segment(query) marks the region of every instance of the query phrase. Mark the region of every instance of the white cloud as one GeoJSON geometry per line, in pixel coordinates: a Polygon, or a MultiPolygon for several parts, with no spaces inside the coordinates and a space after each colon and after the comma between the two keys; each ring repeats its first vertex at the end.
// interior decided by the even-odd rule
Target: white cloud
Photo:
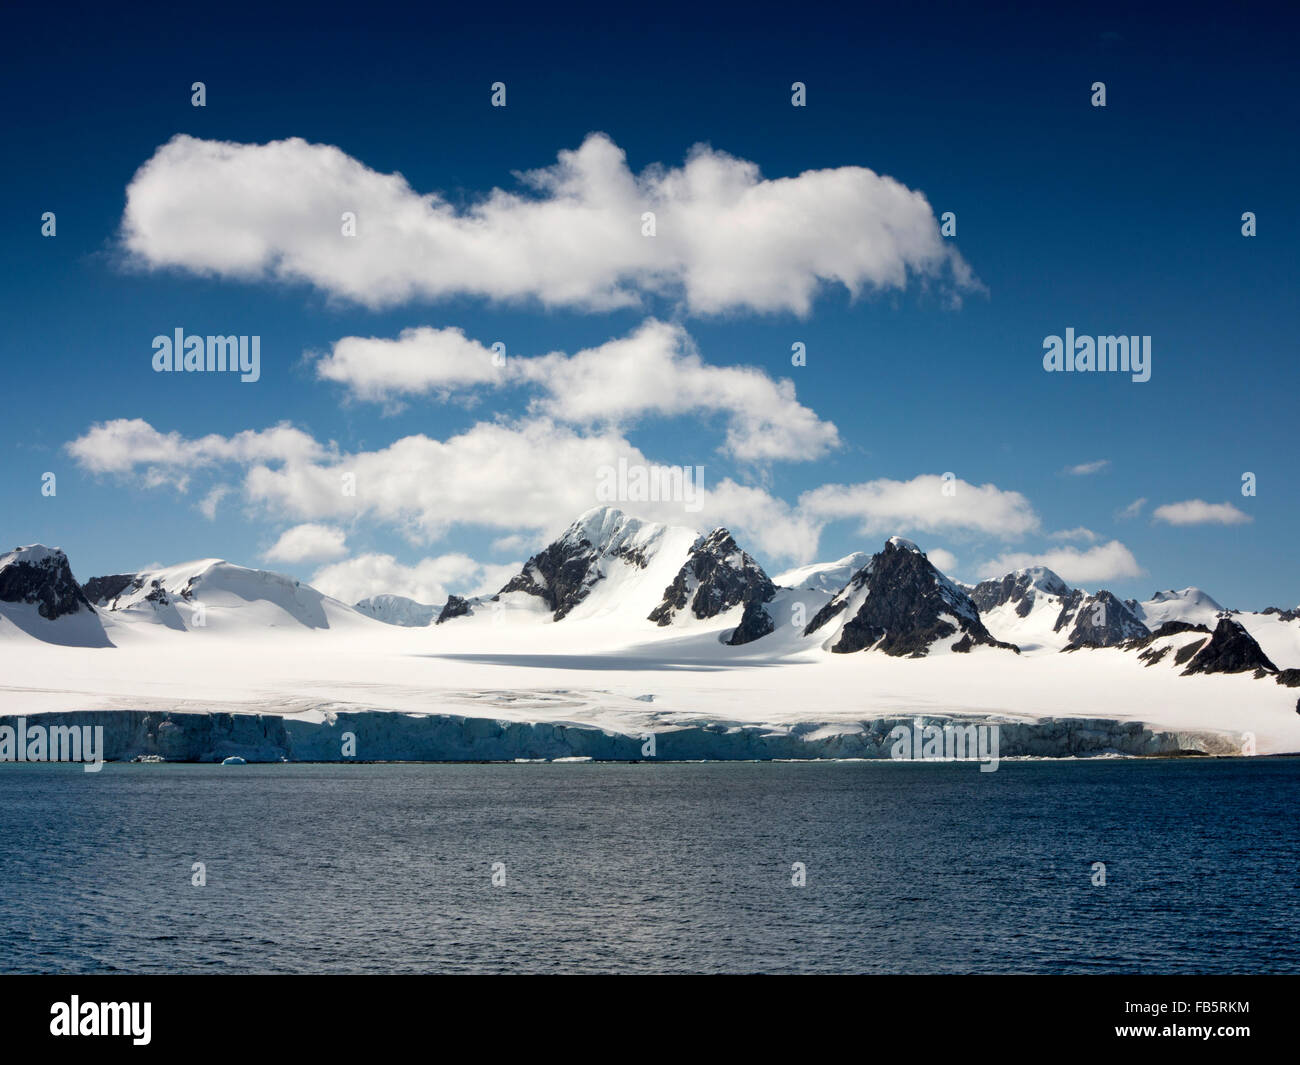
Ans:
{"type": "Polygon", "coordinates": [[[1085,584],[1139,576],[1144,572],[1130,550],[1120,542],[1112,541],[1083,550],[1073,547],[1056,548],[1040,553],[1007,553],[984,564],[979,570],[982,577],[998,577],[1018,569],[1039,566],[1048,567],[1070,584],[1085,584]]]}
{"type": "Polygon", "coordinates": [[[883,533],[961,531],[984,533],[1012,539],[1039,528],[1039,519],[1026,498],[1018,492],[999,489],[993,484],[975,486],[957,478],[947,480],[939,475],[927,474],[905,481],[882,479],[851,485],[826,485],[808,492],[800,498],[800,509],[823,520],[857,518],[862,532],[869,535],[883,533]]]}
{"type": "MultiPolygon", "coordinates": [[[[580,513],[603,502],[596,494],[603,467],[649,465],[652,461],[617,432],[606,430],[582,433],[543,417],[512,424],[482,422],[443,442],[423,435],[406,436],[379,450],[348,454],[310,442],[290,448],[264,448],[274,456],[263,460],[255,447],[218,446],[224,438],[202,438],[202,443],[170,434],[168,456],[202,455],[206,464],[226,463],[243,467],[243,498],[271,519],[324,523],[368,519],[399,529],[414,543],[434,542],[454,527],[472,525],[508,533],[510,546],[544,540],[561,531],[580,513]]],[[[724,524],[757,550],[804,562],[814,556],[822,522],[800,513],[762,489],[740,485],[729,479],[710,485],[706,479],[696,507],[681,501],[615,503],[642,518],[698,528],[724,524]]],[[[114,431],[98,425],[67,446],[84,467],[130,479],[159,458],[156,431],[142,421],[114,431]],[[131,449],[118,446],[123,436],[149,443],[133,463],[131,449]],[[106,437],[116,442],[109,463],[94,442],[106,437]]]]}
{"type": "Polygon", "coordinates": [[[306,561],[324,561],[340,558],[347,553],[345,532],[340,528],[314,523],[304,523],[286,530],[262,557],[265,562],[294,564],[306,561]]]}
{"type": "Polygon", "coordinates": [[[791,380],[774,381],[761,369],[741,366],[722,367],[705,364],[685,328],[649,319],[631,334],[569,356],[559,352],[536,357],[508,356],[495,364],[490,346],[467,339],[459,329],[420,328],[404,331],[397,340],[349,337],[336,342],[332,352],[317,363],[318,376],[344,383],[357,398],[390,402],[403,395],[434,393],[445,397],[459,389],[479,385],[535,384],[544,393],[532,403],[534,411],[566,423],[620,427],[647,415],[674,416],[720,412],[728,418],[725,451],[742,461],[805,460],[819,457],[840,444],[836,427],[797,402],[791,380]]]}
{"type": "Polygon", "coordinates": [[[1153,511],[1153,520],[1179,526],[1202,524],[1236,525],[1251,522],[1253,518],[1230,503],[1211,504],[1199,499],[1194,499],[1160,506],[1153,511]]]}
{"type": "Polygon", "coordinates": [[[474,595],[498,591],[523,564],[485,565],[462,553],[454,553],[423,559],[413,565],[404,565],[388,554],[369,553],[324,566],[313,574],[309,582],[319,590],[349,604],[380,594],[401,595],[425,604],[441,605],[451,593],[474,595]]]}
{"type": "MultiPolygon", "coordinates": [[[[545,543],[585,510],[604,501],[596,495],[603,468],[654,464],[619,432],[606,427],[581,431],[544,416],[513,423],[481,422],[443,441],[420,434],[403,437],[378,450],[346,453],[285,425],[266,431],[191,440],[176,434],[160,434],[144,421],[98,425],[66,446],[86,468],[130,478],[160,462],[195,457],[205,464],[241,467],[243,501],[272,521],[331,524],[372,521],[398,530],[416,545],[437,541],[455,527],[474,526],[490,530],[501,549],[524,552],[527,544],[545,543]],[[137,455],[123,441],[144,442],[137,455]]],[[[614,503],[643,518],[702,529],[724,524],[757,555],[802,564],[815,559],[821,531],[829,520],[854,519],[868,536],[912,531],[987,534],[1010,540],[1039,528],[1039,518],[1021,493],[924,474],[909,481],[878,480],[852,485],[826,485],[803,494],[794,506],[763,488],[726,478],[713,483],[706,467],[703,488],[689,510],[687,500],[614,503]]]]}
{"type": "Polygon", "coordinates": [[[114,419],[94,425],[85,434],[66,445],[66,450],[82,468],[97,474],[135,474],[141,476],[149,488],[170,484],[185,492],[192,472],[221,463],[264,461],[285,462],[315,460],[324,456],[328,451],[307,434],[284,423],[267,430],[246,430],[227,438],[215,433],[198,438],[186,438],[176,431],[161,433],[144,419],[114,419]]]}
{"type": "Polygon", "coordinates": [[[503,375],[494,365],[492,349],[468,338],[460,328],[419,327],[403,330],[397,340],[372,337],[349,336],[335,342],[330,353],[316,361],[317,377],[345,384],[353,396],[364,400],[390,402],[403,395],[436,394],[445,396],[458,389],[502,381],[503,375]]]}
{"type": "Polygon", "coordinates": [[[647,293],[682,295],[692,312],[712,314],[733,310],[809,312],[816,293],[827,284],[842,284],[853,296],[870,289],[902,290],[910,277],[950,280],[953,292],[980,287],[962,258],[943,238],[925,195],[864,167],[848,166],[765,180],[756,165],[699,144],[680,167],[649,166],[638,176],[629,169],[624,152],[605,134],[592,133],[577,150],[559,152],[555,165],[520,174],[523,193],[495,189],[463,210],[436,193],[418,194],[400,174],[377,173],[335,147],[296,138],[259,145],[204,140],[177,134],[140,167],[128,186],[122,233],[125,246],[139,264],[235,278],[307,282],[331,294],[373,307],[466,295],[596,310],[639,304],[647,293]],[[341,214],[356,213],[356,236],[342,236],[341,214]],[[656,236],[642,236],[642,214],[656,214],[656,236]]]}
{"type": "Polygon", "coordinates": [[[200,511],[210,522],[215,520],[217,510],[223,500],[232,490],[231,486],[223,484],[217,484],[210,489],[198,505],[200,511]]]}
{"type": "Polygon", "coordinates": [[[1098,534],[1083,526],[1056,531],[1050,534],[1050,538],[1058,540],[1071,540],[1089,543],[1095,543],[1099,538],[1098,534]]]}
{"type": "Polygon", "coordinates": [[[952,576],[958,564],[958,558],[951,552],[942,548],[935,548],[926,551],[926,555],[931,563],[948,576],[952,576]]]}
{"type": "Polygon", "coordinates": [[[1118,511],[1115,516],[1117,520],[1128,520],[1138,516],[1148,501],[1146,497],[1140,497],[1118,511]]]}
{"type": "Polygon", "coordinates": [[[1103,459],[1084,463],[1068,467],[1062,472],[1068,475],[1077,476],[1087,476],[1101,471],[1110,466],[1110,460],[1103,459]]]}

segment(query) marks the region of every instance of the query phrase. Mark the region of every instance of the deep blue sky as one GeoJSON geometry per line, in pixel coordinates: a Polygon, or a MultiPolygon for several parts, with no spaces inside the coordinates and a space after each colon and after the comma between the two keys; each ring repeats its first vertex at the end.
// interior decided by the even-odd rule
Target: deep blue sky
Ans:
{"type": "MultiPolygon", "coordinates": [[[[580,349],[629,332],[649,313],[672,319],[674,305],[652,299],[640,310],[594,313],[459,299],[366,310],[305,287],[126,269],[116,238],[131,175],[176,133],[253,144],[294,136],[335,146],[376,171],[402,173],[414,189],[470,202],[602,130],[628,153],[630,167],[677,166],[697,141],[757,163],[767,179],[853,164],[887,174],[959,216],[957,247],[988,290],[953,309],[919,287],[851,300],[843,287],[826,286],[806,320],[787,313],[681,317],[710,363],[752,365],[794,381],[800,401],[839,427],[845,446],[824,459],[745,471],[717,455],[718,423],[643,420],[628,438],[659,462],[710,462],[712,477],[748,478],[790,502],[817,485],[955,471],[966,481],[1024,493],[1042,519],[1042,533],[1004,542],[989,535],[911,533],[921,545],[957,555],[956,576],[972,580],[981,559],[1056,547],[1046,533],[1083,526],[1129,547],[1145,574],[1102,582],[1123,596],[1197,583],[1227,605],[1252,608],[1300,601],[1296,427],[1298,104],[1294,13],[1283,9],[1014,11],[739,5],[726,10],[606,7],[562,17],[483,6],[482,15],[370,5],[282,14],[265,7],[123,15],[99,9],[54,23],[46,8],[9,12],[4,49],[3,301],[0,320],[6,383],[0,526],[11,542],[64,546],[79,577],[214,555],[252,565],[291,521],[230,502],[212,522],[195,510],[203,478],[188,493],[82,472],[62,449],[96,422],[131,417],[189,436],[266,428],[283,419],[348,451],[380,448],[405,435],[454,436],[485,415],[458,405],[416,401],[395,417],[314,379],[300,357],[348,334],[393,336],[409,325],[453,326],[527,354],[580,349]],[[261,334],[264,379],[256,385],[150,372],[150,338],[181,324],[191,331],[261,334]],[[1047,375],[1041,370],[1042,338],[1071,326],[1085,333],[1152,334],[1155,372],[1145,385],[1114,375],[1047,375]],[[1233,526],[1153,524],[1152,507],[1191,499],[1232,503],[1254,520],[1233,526]],[[510,86],[506,110],[487,109],[487,85],[500,78],[510,86]],[[1064,467],[1101,460],[1110,465],[1092,476],[1063,476],[1064,467]],[[808,108],[789,107],[791,81],[808,83],[808,108]],[[809,367],[789,367],[791,341],[808,344],[809,367]],[[1114,513],[1141,496],[1149,501],[1139,517],[1121,522],[1114,513]],[[58,237],[40,237],[40,214],[57,211],[58,237]],[[1089,107],[1090,84],[1107,83],[1108,107],[1089,107]],[[191,108],[189,85],[206,81],[208,107],[191,108]],[[41,497],[40,475],[58,472],[58,497],[41,497]],[[1258,497],[1240,496],[1242,471],[1258,475],[1258,497]],[[1242,237],[1240,215],[1256,212],[1259,236],[1242,237]]],[[[459,527],[437,543],[415,546],[379,522],[349,528],[350,550],[392,552],[403,564],[457,549],[490,563],[521,556],[487,548],[499,530],[459,527]]],[[[819,558],[880,547],[843,520],[824,529],[819,558]]],[[[276,567],[307,578],[316,564],[276,567]]]]}

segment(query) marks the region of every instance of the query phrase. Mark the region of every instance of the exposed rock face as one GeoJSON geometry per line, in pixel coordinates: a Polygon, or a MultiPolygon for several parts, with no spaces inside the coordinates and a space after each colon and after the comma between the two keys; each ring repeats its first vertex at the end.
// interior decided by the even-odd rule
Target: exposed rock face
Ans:
{"type": "Polygon", "coordinates": [[[1147,659],[1149,665],[1163,658],[1169,648],[1152,649],[1151,645],[1158,639],[1187,632],[1196,632],[1208,635],[1210,631],[1206,626],[1183,621],[1168,621],[1163,623],[1154,631],[1144,636],[1132,638],[1123,644],[1124,650],[1142,650],[1141,658],[1147,659]]]}
{"type": "Polygon", "coordinates": [[[1030,614],[1038,595],[1063,598],[1070,595],[1072,591],[1059,576],[1052,571],[1043,567],[1034,567],[1013,572],[1001,578],[982,581],[971,590],[970,597],[981,612],[987,612],[1009,602],[1016,604],[1014,613],[1023,618],[1030,614]]]}
{"type": "Polygon", "coordinates": [[[136,579],[136,574],[116,574],[92,578],[83,584],[82,588],[87,598],[92,605],[108,605],[133,583],[136,579]]]}
{"type": "Polygon", "coordinates": [[[775,630],[775,621],[761,603],[755,601],[746,604],[740,624],[725,641],[728,645],[737,646],[751,642],[769,634],[775,630]]]}
{"type": "Polygon", "coordinates": [[[424,604],[403,596],[391,594],[382,594],[361,600],[354,605],[356,610],[370,617],[388,624],[404,627],[421,627],[429,625],[440,611],[440,607],[424,604]]]}
{"type": "Polygon", "coordinates": [[[1237,673],[1251,671],[1276,674],[1278,669],[1268,658],[1255,640],[1240,623],[1230,618],[1225,617],[1220,619],[1212,635],[1192,658],[1183,675],[1190,675],[1202,673],[1237,673]]]}
{"type": "Polygon", "coordinates": [[[1300,607],[1290,610],[1283,609],[1278,607],[1268,607],[1260,612],[1264,615],[1276,615],[1280,621],[1292,621],[1300,619],[1300,607]]]}
{"type": "Polygon", "coordinates": [[[42,544],[18,548],[0,557],[0,602],[36,604],[41,617],[51,620],[84,610],[94,613],[93,608],[80,586],[73,577],[67,557],[62,550],[46,548],[42,544]]]}
{"type": "Polygon", "coordinates": [[[450,595],[447,602],[442,609],[435,623],[440,624],[454,618],[468,615],[472,612],[469,602],[466,598],[455,595],[450,595]]]}
{"type": "Polygon", "coordinates": [[[1150,630],[1140,621],[1129,607],[1108,591],[1103,590],[1093,595],[1086,595],[1080,590],[1073,590],[1065,599],[1054,629],[1058,632],[1071,625],[1066,650],[1073,650],[1082,647],[1110,647],[1150,635],[1150,630]]]}
{"type": "Polygon", "coordinates": [[[1151,634],[1153,638],[1175,635],[1185,632],[1200,632],[1209,634],[1211,630],[1207,626],[1183,621],[1167,621],[1162,624],[1151,634]]]}
{"type": "Polygon", "coordinates": [[[836,597],[816,614],[805,630],[805,636],[826,628],[843,614],[846,618],[831,638],[830,651],[837,653],[849,653],[872,647],[893,656],[924,657],[936,641],[960,635],[950,649],[965,652],[978,645],[1004,648],[1018,652],[1018,648],[993,639],[981,621],[978,609],[969,595],[937,570],[913,543],[894,537],[862,568],[836,597]]]}
{"type": "Polygon", "coordinates": [[[740,624],[728,642],[734,645],[748,642],[772,631],[775,625],[760,604],[770,601],[775,594],[775,586],[755,560],[739,548],[731,534],[724,528],[718,528],[695,543],[687,560],[665,592],[663,601],[647,617],[661,626],[670,624],[678,612],[688,608],[696,619],[709,619],[742,603],[747,608],[740,624]]]}
{"type": "Polygon", "coordinates": [[[502,588],[500,594],[519,592],[540,597],[553,613],[553,620],[559,621],[588,596],[596,582],[603,578],[607,561],[619,559],[641,568],[647,566],[647,551],[661,528],[628,516],[613,508],[604,507],[590,511],[575,521],[563,535],[529,560],[521,571],[502,588]]]}

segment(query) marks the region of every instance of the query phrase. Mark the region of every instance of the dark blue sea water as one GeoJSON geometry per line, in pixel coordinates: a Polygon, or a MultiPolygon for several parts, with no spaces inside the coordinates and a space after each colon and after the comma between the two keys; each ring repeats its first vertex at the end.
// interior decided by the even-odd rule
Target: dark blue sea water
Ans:
{"type": "Polygon", "coordinates": [[[73,766],[0,764],[0,972],[1158,972],[1300,972],[1300,760],[1006,762],[993,774],[969,764],[803,763],[436,765],[108,765],[97,775],[73,766]],[[194,862],[206,863],[207,886],[191,885],[194,862]],[[794,862],[806,865],[806,887],[791,885],[794,862]],[[1092,864],[1106,863],[1107,884],[1094,887],[1092,864]],[[505,863],[505,886],[491,884],[496,862],[505,863]]]}

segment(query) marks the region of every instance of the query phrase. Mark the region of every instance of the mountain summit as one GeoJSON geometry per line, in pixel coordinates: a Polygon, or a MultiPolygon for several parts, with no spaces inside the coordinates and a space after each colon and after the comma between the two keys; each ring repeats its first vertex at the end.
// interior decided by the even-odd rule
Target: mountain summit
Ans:
{"type": "Polygon", "coordinates": [[[1014,645],[998,641],[988,632],[970,595],[937,570],[915,543],[894,536],[807,625],[805,636],[821,631],[828,633],[822,645],[835,653],[848,653],[873,648],[896,657],[925,657],[936,645],[961,634],[947,649],[965,653],[980,645],[1018,651],[1014,645]]]}

